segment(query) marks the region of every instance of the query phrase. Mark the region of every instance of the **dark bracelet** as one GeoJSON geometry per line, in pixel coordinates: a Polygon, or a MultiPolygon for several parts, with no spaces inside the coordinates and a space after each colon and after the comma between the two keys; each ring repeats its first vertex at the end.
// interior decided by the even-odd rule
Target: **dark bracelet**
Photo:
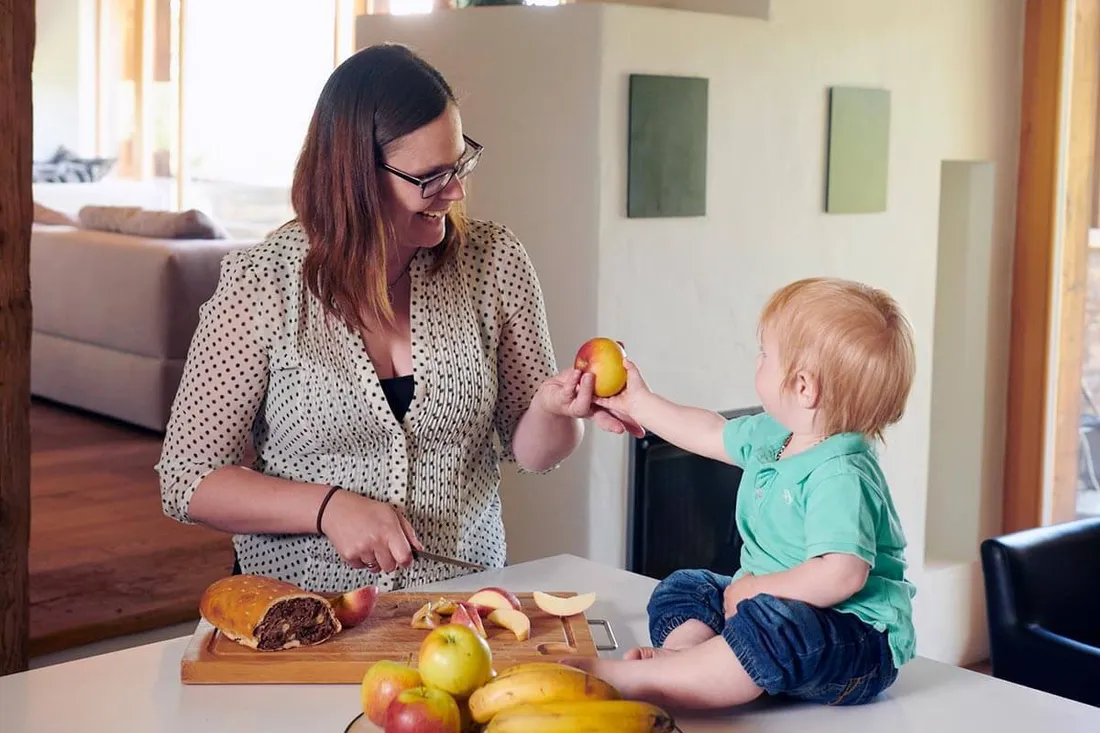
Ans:
{"type": "Polygon", "coordinates": [[[316,526],[317,534],[322,535],[324,534],[321,527],[323,514],[327,505],[334,494],[343,488],[337,485],[333,485],[327,493],[320,505],[317,513],[316,526]]]}

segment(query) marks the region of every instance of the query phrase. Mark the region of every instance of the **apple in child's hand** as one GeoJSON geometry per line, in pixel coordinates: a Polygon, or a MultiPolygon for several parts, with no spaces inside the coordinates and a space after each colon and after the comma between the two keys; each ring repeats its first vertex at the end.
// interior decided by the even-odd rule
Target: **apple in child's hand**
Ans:
{"type": "Polygon", "coordinates": [[[373,664],[364,675],[361,685],[361,698],[364,715],[373,723],[378,726],[384,725],[388,708],[394,699],[403,691],[423,686],[418,670],[392,660],[382,660],[373,664]]]}
{"type": "Polygon", "coordinates": [[[466,697],[492,677],[492,653],[487,641],[468,626],[450,623],[433,630],[422,641],[418,652],[417,667],[425,685],[441,689],[456,697],[466,697]]]}
{"type": "Polygon", "coordinates": [[[422,686],[402,691],[389,706],[384,723],[384,733],[461,733],[461,714],[457,703],[453,697],[444,690],[428,686],[422,686]]]}
{"type": "Polygon", "coordinates": [[[578,349],[573,366],[583,373],[592,373],[595,377],[594,391],[597,397],[610,397],[616,395],[626,387],[627,373],[624,363],[625,351],[621,343],[608,338],[598,337],[587,341],[578,349]]]}
{"type": "Polygon", "coordinates": [[[336,616],[344,629],[351,628],[361,623],[370,616],[377,597],[380,591],[378,586],[370,585],[340,595],[330,601],[336,616]]]}
{"type": "Polygon", "coordinates": [[[511,592],[499,587],[489,587],[478,590],[466,602],[488,608],[489,611],[497,609],[511,608],[517,611],[523,610],[521,604],[517,597],[511,592]]]}

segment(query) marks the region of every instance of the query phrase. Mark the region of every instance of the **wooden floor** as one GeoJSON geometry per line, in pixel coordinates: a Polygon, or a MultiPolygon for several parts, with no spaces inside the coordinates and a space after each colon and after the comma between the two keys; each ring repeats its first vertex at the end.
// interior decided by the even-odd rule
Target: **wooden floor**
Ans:
{"type": "Polygon", "coordinates": [[[36,656],[107,638],[196,619],[199,595],[209,583],[232,572],[232,551],[229,536],[194,526],[181,525],[163,515],[155,466],[160,455],[161,437],[157,434],[114,421],[36,400],[31,407],[31,493],[30,592],[31,656],[36,656]]]}

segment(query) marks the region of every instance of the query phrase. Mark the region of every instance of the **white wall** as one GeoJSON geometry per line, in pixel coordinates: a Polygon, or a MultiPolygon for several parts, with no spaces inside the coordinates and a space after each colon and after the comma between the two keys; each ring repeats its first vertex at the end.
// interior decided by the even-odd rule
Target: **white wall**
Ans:
{"type": "Polygon", "coordinates": [[[607,2],[630,5],[655,7],[748,17],[767,19],[770,15],[772,0],[571,0],[576,3],[607,2]]]}
{"type": "Polygon", "coordinates": [[[36,0],[36,46],[32,69],[33,135],[33,155],[36,160],[47,158],[54,153],[60,144],[81,155],[94,155],[94,77],[95,61],[94,38],[94,0],[36,0]]]}
{"type": "MultiPolygon", "coordinates": [[[[999,501],[1007,340],[1009,275],[1017,151],[1023,0],[935,0],[883,3],[878,0],[775,0],[769,22],[670,10],[585,4],[555,8],[492,8],[413,19],[361,18],[359,41],[400,40],[417,46],[463,89],[467,131],[489,147],[485,167],[476,174],[473,211],[509,223],[529,246],[544,283],[559,360],[566,364],[580,340],[597,333],[622,339],[654,388],[677,400],[718,410],[754,404],[755,317],[770,291],[793,279],[812,274],[832,274],[866,281],[893,292],[913,322],[918,344],[918,375],[906,418],[889,435],[883,460],[908,536],[912,576],[918,585],[917,615],[919,653],[950,661],[968,661],[983,654],[985,631],[977,603],[981,588],[973,561],[925,567],[941,172],[943,160],[991,161],[995,172],[995,213],[986,288],[989,295],[986,433],[974,436],[956,427],[951,439],[970,447],[958,471],[980,475],[980,486],[958,486],[987,508],[999,501]],[[629,73],[691,74],[710,79],[707,217],[663,220],[625,218],[627,95],[629,73]],[[884,87],[892,96],[888,212],[844,217],[822,214],[827,88],[846,84],[884,87]]],[[[624,559],[627,440],[591,431],[584,450],[553,478],[507,482],[505,492],[513,561],[565,550],[619,565],[624,559]],[[583,536],[564,528],[566,515],[588,524],[583,536]]]]}

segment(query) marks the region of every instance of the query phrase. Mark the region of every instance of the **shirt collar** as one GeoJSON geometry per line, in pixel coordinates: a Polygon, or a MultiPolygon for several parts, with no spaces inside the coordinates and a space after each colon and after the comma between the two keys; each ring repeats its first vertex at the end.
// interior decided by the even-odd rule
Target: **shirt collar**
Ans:
{"type": "Polygon", "coordinates": [[[835,434],[824,441],[792,457],[777,460],[777,455],[790,433],[782,430],[773,440],[763,442],[756,448],[756,458],[761,466],[770,468],[793,480],[800,480],[826,461],[839,456],[873,452],[873,447],[866,437],[859,433],[852,432],[835,434]]]}

